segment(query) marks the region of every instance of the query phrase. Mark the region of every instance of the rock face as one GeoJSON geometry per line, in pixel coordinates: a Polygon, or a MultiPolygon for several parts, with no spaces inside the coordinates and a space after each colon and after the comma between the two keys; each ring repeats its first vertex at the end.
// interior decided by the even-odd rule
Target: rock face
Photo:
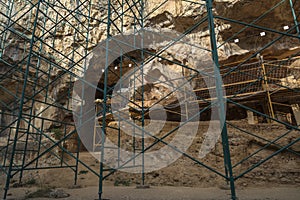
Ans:
{"type": "MultiPolygon", "coordinates": [[[[39,10],[45,12],[37,15],[38,25],[35,29],[33,24],[37,10],[36,1],[27,2],[17,1],[13,5],[7,1],[3,1],[2,13],[11,14],[11,19],[2,15],[0,20],[10,29],[6,31],[2,43],[6,45],[2,53],[2,60],[12,65],[25,60],[29,50],[33,30],[35,38],[40,37],[44,42],[35,41],[34,51],[39,52],[47,58],[38,67],[43,71],[49,71],[51,80],[58,76],[71,65],[71,61],[82,65],[82,60],[85,50],[91,51],[98,43],[107,37],[107,24],[100,22],[107,17],[107,2],[95,0],[90,4],[77,5],[80,8],[76,9],[76,4],[66,0],[62,0],[55,3],[41,4],[39,10]],[[79,11],[78,17],[67,13],[67,9],[79,11]],[[48,63],[50,59],[61,67],[50,67],[48,63]],[[84,16],[91,16],[90,21],[84,16]],[[65,55],[72,58],[67,60],[65,55]]],[[[278,41],[260,53],[266,57],[285,58],[299,50],[299,40],[294,37],[283,37],[275,31],[282,31],[284,26],[291,28],[288,33],[295,34],[294,21],[288,1],[281,3],[272,1],[264,2],[258,1],[234,0],[222,1],[224,0],[214,1],[214,13],[218,16],[233,19],[230,21],[219,18],[215,20],[217,41],[220,46],[219,53],[221,60],[236,60],[241,59],[264,46],[278,37],[278,41]],[[256,27],[265,27],[271,29],[264,37],[259,36],[262,31],[256,27]],[[253,27],[247,27],[233,21],[238,20],[247,23],[253,23],[253,27]],[[238,44],[234,41],[238,39],[238,44]],[[240,30],[244,30],[237,34],[240,30]]],[[[144,5],[146,18],[144,22],[145,27],[174,30],[182,34],[198,22],[206,13],[205,2],[193,3],[186,1],[172,0],[162,3],[156,0],[150,0],[144,5]]],[[[209,31],[205,22],[187,35],[193,43],[205,48],[210,49],[209,31]]],[[[136,23],[132,17],[125,15],[122,22],[113,11],[112,16],[115,20],[110,34],[116,35],[121,26],[124,33],[131,31],[136,23]]],[[[65,74],[60,80],[50,86],[51,96],[55,102],[60,93],[64,93],[69,87],[68,82],[73,80],[65,74]]],[[[166,52],[162,56],[172,57],[183,63],[186,58],[176,55],[178,49],[174,48],[166,52]]],[[[80,67],[73,67],[71,71],[80,75],[80,67]]],[[[30,59],[32,65],[37,65],[37,56],[30,59]]],[[[295,2],[294,9],[296,13],[300,10],[300,5],[295,2]]],[[[25,70],[26,62],[23,61],[20,67],[20,72],[25,70]]],[[[1,71],[10,67],[1,62],[1,71]]],[[[119,5],[117,1],[111,1],[115,8],[119,5]]],[[[18,95],[22,91],[10,89],[18,95]]],[[[124,5],[124,10],[130,10],[129,5],[124,5]]],[[[39,79],[45,77],[45,83],[48,75],[41,75],[39,79]]],[[[11,98],[4,101],[8,103],[15,100],[11,98]]],[[[190,61],[188,65],[195,67],[190,61]]],[[[16,78],[22,78],[15,73],[16,78]]],[[[191,57],[192,61],[197,53],[191,57]]],[[[33,68],[30,73],[35,73],[33,68]]],[[[11,84],[4,82],[6,86],[11,84]]],[[[30,89],[25,92],[30,93],[30,89]]]]}
{"type": "MultiPolygon", "coordinates": [[[[0,91],[0,99],[3,104],[0,110],[6,114],[2,117],[4,126],[9,124],[16,119],[20,103],[19,99],[23,91],[26,100],[23,104],[23,111],[29,115],[33,107],[36,118],[35,127],[51,135],[58,133],[53,130],[59,129],[66,132],[71,132],[72,116],[70,98],[72,94],[73,85],[78,76],[82,76],[86,55],[94,49],[98,43],[107,38],[107,1],[99,0],[89,1],[80,5],[68,0],[42,2],[39,7],[36,1],[15,1],[14,5],[10,1],[6,0],[0,3],[1,14],[0,19],[1,46],[0,59],[1,86],[0,91]],[[21,88],[26,81],[27,87],[21,88]]],[[[298,53],[300,49],[299,38],[296,38],[295,24],[288,0],[281,3],[276,1],[244,0],[215,0],[213,10],[216,15],[215,22],[216,36],[221,63],[226,63],[244,59],[263,47],[267,47],[259,53],[266,59],[283,59],[298,53]],[[291,37],[284,37],[279,33],[285,26],[289,26],[285,32],[291,37]],[[265,27],[270,29],[263,34],[260,27],[265,27]],[[236,21],[253,24],[249,27],[236,21]],[[276,40],[274,44],[269,42],[276,40]]],[[[188,32],[186,37],[194,44],[204,49],[210,49],[210,42],[209,31],[206,23],[201,24],[191,31],[188,30],[197,24],[207,13],[204,1],[193,2],[178,0],[169,0],[164,3],[160,0],[148,0],[145,5],[143,25],[148,29],[176,31],[180,34],[188,32]]],[[[175,45],[160,54],[165,60],[149,62],[149,77],[159,77],[161,82],[165,79],[161,75],[165,67],[182,74],[182,68],[170,62],[171,61],[186,65],[193,69],[197,69],[199,64],[197,60],[204,60],[203,55],[199,55],[199,51],[188,49],[179,45],[175,45]]],[[[121,18],[118,12],[112,11],[113,21],[109,35],[118,35],[119,31],[126,33],[132,33],[136,29],[140,28],[139,22],[130,14],[133,9],[137,14],[141,5],[135,7],[125,4],[121,8],[125,13],[121,18]]],[[[146,100],[151,103],[170,92],[164,84],[154,86],[149,84],[145,92],[146,100]]],[[[282,78],[282,85],[297,89],[300,78],[300,73],[295,75],[282,78]]],[[[130,70],[130,59],[114,62],[108,67],[112,72],[116,66],[123,66],[123,74],[130,70]]],[[[117,73],[109,72],[108,85],[114,86],[120,78],[117,73]]],[[[136,61],[138,65],[141,61],[140,52],[130,52],[127,56],[136,61]]],[[[159,52],[164,46],[163,42],[148,50],[154,53],[159,52]]],[[[176,102],[176,97],[171,95],[164,103],[169,104],[176,102]]],[[[294,10],[296,14],[300,12],[300,3],[295,1],[294,10]]],[[[113,0],[112,3],[115,8],[120,7],[119,1],[113,0]]],[[[199,87],[196,81],[192,81],[192,88],[199,87]]],[[[299,62],[293,62],[292,67],[299,68],[299,62]]],[[[99,87],[103,86],[103,77],[99,81],[99,87]]],[[[289,179],[288,183],[299,182],[299,178],[295,181],[289,179]]],[[[142,98],[136,95],[136,101],[142,98]]],[[[101,98],[101,94],[96,94],[96,97],[101,98]]],[[[299,177],[299,172],[294,172],[299,177]]],[[[137,92],[142,88],[136,88],[137,92]]],[[[74,143],[68,145],[74,146],[74,143]]]]}
{"type": "MultiPolygon", "coordinates": [[[[272,137],[281,135],[284,130],[284,126],[263,124],[257,125],[249,125],[244,121],[232,121],[228,127],[230,148],[232,152],[231,155],[235,177],[256,163],[261,161],[270,154],[278,149],[277,145],[271,145],[266,149],[257,153],[256,155],[238,165],[238,163],[247,156],[258,151],[258,149],[266,145],[266,143],[250,135],[246,135],[232,126],[235,126],[261,136],[270,141],[272,137]],[[268,134],[270,132],[273,134],[268,134]]],[[[183,156],[175,162],[171,164],[166,168],[146,174],[146,180],[147,184],[160,186],[162,185],[194,187],[210,187],[223,186],[224,183],[221,178],[205,168],[198,165],[193,161],[183,156]]],[[[290,154],[288,151],[284,151],[254,170],[247,174],[236,182],[238,187],[253,186],[274,186],[287,183],[295,185],[299,185],[299,171],[296,166],[300,164],[297,155],[290,154]]],[[[207,165],[221,172],[224,172],[223,161],[223,152],[220,140],[210,154],[203,158],[199,158],[199,153],[204,140],[203,133],[207,131],[209,122],[200,122],[200,127],[191,147],[188,149],[187,154],[191,155],[207,165]]],[[[129,173],[119,172],[108,179],[113,182],[118,179],[124,180],[125,183],[127,181],[134,186],[133,177],[137,178],[138,184],[141,178],[139,174],[134,175],[129,173]]],[[[162,135],[177,126],[175,122],[167,122],[164,128],[161,132],[162,135]]],[[[291,135],[280,141],[279,145],[284,145],[297,136],[297,132],[291,132],[291,135]]],[[[125,140],[123,148],[131,147],[132,141],[129,136],[123,140],[125,140]]],[[[113,130],[109,138],[116,141],[116,135],[113,130]]],[[[291,150],[299,151],[299,145],[294,145],[291,150]]],[[[149,137],[145,142],[147,144],[152,144],[149,137]]],[[[160,148],[159,144],[154,149],[160,148]]],[[[110,124],[115,127],[117,124],[110,124]]],[[[167,141],[172,140],[169,137],[167,141]]]]}

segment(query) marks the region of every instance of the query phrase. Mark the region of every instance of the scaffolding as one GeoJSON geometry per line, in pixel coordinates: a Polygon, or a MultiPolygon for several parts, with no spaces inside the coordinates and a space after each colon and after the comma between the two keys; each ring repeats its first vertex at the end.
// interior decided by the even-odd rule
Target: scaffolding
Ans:
{"type": "MultiPolygon", "coordinates": [[[[288,0],[277,1],[255,19],[248,21],[217,15],[214,11],[213,0],[200,1],[190,0],[165,0],[150,8],[146,0],[109,0],[105,1],[73,0],[33,0],[29,1],[1,0],[0,5],[0,163],[0,169],[6,181],[2,199],[6,199],[12,178],[18,177],[21,184],[24,171],[67,168],[74,172],[74,185],[78,182],[78,166],[81,165],[99,178],[99,200],[103,198],[103,181],[120,169],[141,174],[141,186],[146,188],[147,182],[145,174],[154,169],[146,153],[165,145],[173,156],[182,155],[224,179],[229,184],[231,191],[231,199],[237,199],[235,182],[250,172],[280,153],[287,151],[298,156],[300,155],[290,147],[299,142],[300,65],[299,48],[294,48],[293,53],[280,59],[269,58],[264,55],[265,50],[282,43],[286,39],[290,39],[299,47],[300,42],[299,20],[300,6],[298,1],[288,0]],[[185,130],[191,129],[189,125],[197,123],[203,114],[208,111],[215,112],[219,120],[219,131],[217,135],[221,136],[223,163],[223,171],[212,167],[199,158],[187,153],[184,147],[174,145],[171,140],[181,129],[183,137],[188,138],[185,130]],[[178,35],[159,27],[152,27],[147,21],[152,14],[170,4],[178,12],[182,3],[187,3],[205,10],[194,22],[191,27],[186,27],[178,35]],[[285,126],[289,129],[280,135],[264,137],[226,120],[226,105],[233,105],[246,111],[256,117],[261,117],[271,123],[277,123],[285,126]],[[228,128],[233,128],[241,132],[266,142],[264,146],[234,164],[231,159],[232,151],[228,136],[228,128]],[[234,62],[220,60],[220,52],[225,45],[243,40],[253,42],[253,37],[247,36],[249,32],[259,34],[255,38],[273,34],[255,51],[250,52],[241,60],[234,62]],[[167,50],[179,44],[210,56],[212,62],[193,63],[194,58],[188,62],[171,59],[167,50]],[[283,29],[261,26],[260,21],[268,20],[269,14],[283,7],[288,7],[290,12],[289,27],[283,29]],[[153,127],[147,127],[151,117],[161,120],[175,119],[181,121],[177,126],[162,135],[156,135],[153,127]],[[237,170],[241,165],[270,146],[276,146],[276,150],[266,157],[260,159],[244,170],[237,170]],[[209,49],[201,44],[194,44],[192,36],[199,27],[209,33],[210,45],[209,49]],[[100,167],[97,171],[79,158],[83,148],[87,149],[100,161],[100,167]],[[228,22],[234,27],[223,43],[220,43],[215,25],[221,22],[228,22]],[[288,107],[292,113],[288,120],[279,117],[276,106],[288,107]],[[165,93],[158,91],[154,100],[147,96],[150,82],[153,88],[162,87],[165,93]],[[284,144],[278,142],[292,133],[296,137],[284,144]],[[159,114],[155,114],[162,106],[166,112],[165,119],[159,114]],[[170,77],[165,78],[163,74],[157,74],[160,66],[170,77]],[[262,111],[253,105],[258,102],[264,102],[262,111]],[[116,156],[117,161],[111,163],[107,161],[112,156],[116,156]],[[158,47],[152,44],[152,38],[158,39],[158,47]],[[131,153],[129,155],[122,153],[122,147],[131,153]],[[130,135],[125,135],[124,126],[130,131],[130,135]],[[166,65],[170,65],[174,67],[172,72],[166,65]],[[124,144],[129,137],[131,144],[124,144]],[[101,37],[96,37],[98,32],[102,32],[101,37]],[[113,142],[108,144],[108,140],[113,138],[113,142]],[[82,136],[83,130],[88,138],[82,136]]],[[[158,128],[164,126],[157,122],[158,128]]]]}

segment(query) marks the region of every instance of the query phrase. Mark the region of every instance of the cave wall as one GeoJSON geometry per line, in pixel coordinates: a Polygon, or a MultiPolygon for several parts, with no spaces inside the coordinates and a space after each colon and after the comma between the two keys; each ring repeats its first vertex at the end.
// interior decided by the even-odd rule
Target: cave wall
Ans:
{"type": "MultiPolygon", "coordinates": [[[[59,106],[47,108],[39,102],[35,102],[34,106],[37,113],[42,112],[40,116],[44,118],[54,120],[43,123],[43,131],[47,132],[52,135],[54,129],[64,129],[70,131],[70,127],[56,122],[73,122],[72,115],[69,107],[73,84],[76,79],[62,73],[71,65],[67,62],[58,62],[62,57],[58,52],[69,56],[76,46],[76,52],[72,61],[83,64],[81,53],[86,50],[91,51],[102,41],[107,38],[106,25],[98,21],[107,15],[106,7],[106,1],[94,0],[89,14],[92,16],[89,29],[84,29],[74,18],[68,21],[64,20],[55,27],[55,23],[50,20],[44,22],[41,14],[38,18],[38,24],[43,24],[46,29],[57,29],[55,33],[50,31],[47,35],[43,35],[43,30],[39,25],[34,33],[36,37],[42,37],[44,43],[54,45],[56,52],[45,44],[41,52],[47,59],[42,61],[38,68],[47,73],[39,75],[38,81],[34,76],[36,72],[33,67],[29,72],[28,81],[37,82],[39,86],[31,85],[24,93],[31,95],[33,87],[39,88],[45,86],[45,80],[49,79],[55,82],[48,87],[47,100],[49,104],[55,104],[59,106]],[[61,66],[52,68],[51,62],[61,66]],[[88,41],[82,35],[89,34],[88,41]],[[69,109],[59,109],[60,105],[69,109]],[[79,34],[78,29],[83,31],[79,34]],[[62,77],[56,80],[58,76],[62,77]]],[[[185,2],[179,0],[169,1],[163,6],[151,12],[161,1],[157,0],[148,0],[146,6],[145,13],[151,13],[145,21],[145,26],[157,29],[167,29],[181,33],[185,32],[188,28],[196,24],[207,13],[204,5],[185,2]]],[[[34,8],[27,12],[31,5],[28,1],[15,1],[12,20],[18,22],[11,26],[12,31],[8,31],[5,40],[0,41],[6,46],[1,58],[12,65],[20,62],[18,72],[24,72],[26,68],[26,63],[21,61],[28,55],[33,28],[33,19],[38,9],[34,8]],[[27,27],[26,31],[23,27],[27,27]]],[[[220,60],[224,63],[241,60],[279,36],[275,33],[267,32],[265,37],[259,37],[260,30],[256,28],[248,28],[243,32],[231,39],[219,49],[220,60]],[[239,44],[233,41],[239,37],[239,44]]],[[[214,14],[246,22],[251,22],[264,13],[278,1],[240,0],[214,0],[214,14]]],[[[288,0],[282,5],[256,23],[256,25],[282,31],[284,25],[293,26],[293,19],[289,7],[288,0]]],[[[299,51],[300,45],[298,39],[284,37],[261,53],[267,59],[285,58],[299,51]]],[[[187,64],[195,68],[197,64],[193,61],[199,58],[198,52],[176,46],[164,52],[161,56],[187,64]],[[181,56],[176,56],[179,51],[181,56]]],[[[217,43],[221,44],[244,26],[231,22],[215,19],[217,43]]],[[[206,22],[186,36],[193,42],[205,48],[210,48],[209,30],[206,22]]],[[[13,75],[19,82],[7,79],[4,86],[19,95],[21,91],[11,89],[24,81],[23,73],[17,73],[13,75]]],[[[124,16],[123,22],[116,20],[118,27],[123,23],[124,32],[130,32],[135,22],[132,18],[124,16]]],[[[294,172],[292,167],[288,180],[280,181],[293,184],[299,182],[299,172],[294,172]],[[293,174],[298,175],[296,179],[291,178],[293,174]]],[[[235,143],[236,148],[247,148],[258,141],[243,141],[242,144],[235,143]]],[[[62,5],[71,10],[76,7],[73,1],[61,0],[62,5]]],[[[285,159],[284,157],[280,163],[275,160],[264,168],[272,168],[284,165],[285,159]]],[[[295,0],[295,12],[300,14],[300,2],[295,0]]],[[[175,71],[179,71],[178,67],[169,63],[162,63],[175,71]]],[[[282,179],[282,174],[290,172],[284,168],[275,175],[282,179]]],[[[3,24],[7,25],[11,23],[8,19],[2,16],[0,20],[3,24]]],[[[111,76],[108,83],[113,86],[118,79],[111,76]]],[[[290,166],[298,166],[300,164],[292,157],[290,166]]],[[[64,8],[56,7],[57,11],[65,15],[67,14],[64,8]]],[[[79,70],[75,68],[70,71],[78,76],[82,75],[79,70]]],[[[37,56],[31,60],[31,66],[37,66],[37,56]]],[[[2,71],[8,71],[9,67],[2,63],[0,65],[2,71]]],[[[148,92],[149,100],[156,99],[155,94],[148,92]]],[[[165,88],[161,86],[161,89],[153,88],[153,90],[167,93],[165,88]]],[[[43,95],[36,95],[36,100],[45,101],[43,95]]],[[[214,152],[219,156],[216,165],[221,164],[221,153],[214,152]]],[[[49,12],[47,15],[54,19],[56,16],[56,12],[49,12]]],[[[35,123],[37,127],[41,127],[42,121],[37,119],[35,123]]],[[[119,32],[113,27],[110,34],[115,35],[119,32]]],[[[271,170],[268,174],[268,180],[273,182],[271,170]]],[[[9,104],[16,99],[4,99],[9,104]]],[[[245,117],[245,113],[239,110],[240,116],[245,117]]],[[[39,41],[33,50],[38,51],[39,41]]],[[[88,10],[82,10],[83,14],[88,15],[88,10]]],[[[260,175],[257,177],[263,180],[266,176],[260,175]]],[[[82,18],[79,21],[87,23],[86,19],[82,18]]],[[[162,184],[170,184],[168,182],[161,180],[162,184]]],[[[260,132],[267,132],[266,127],[260,132]]],[[[249,178],[257,172],[246,176],[249,178]]],[[[30,101],[26,106],[32,106],[30,101]]],[[[184,171],[179,175],[184,177],[184,171]]],[[[0,90],[1,95],[6,93],[0,90]]],[[[116,5],[116,0],[111,2],[116,5]]],[[[236,121],[236,116],[231,118],[236,121]]],[[[4,123],[9,124],[9,119],[4,123]]],[[[156,48],[162,48],[162,44],[156,48]]],[[[4,30],[1,25],[0,30],[4,30]]],[[[128,61],[123,62],[127,65],[128,61]]],[[[69,147],[75,149],[77,147],[69,147]]]]}

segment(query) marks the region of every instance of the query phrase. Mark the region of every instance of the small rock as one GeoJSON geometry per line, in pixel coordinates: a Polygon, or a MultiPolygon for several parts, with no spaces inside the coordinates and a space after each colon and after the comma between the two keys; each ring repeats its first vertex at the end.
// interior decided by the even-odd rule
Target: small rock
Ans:
{"type": "Polygon", "coordinates": [[[66,193],[61,189],[55,189],[53,190],[49,193],[49,197],[52,198],[65,198],[70,196],[70,195],[66,193]]]}
{"type": "Polygon", "coordinates": [[[230,185],[226,184],[222,184],[224,185],[219,185],[219,188],[223,190],[230,190],[230,185]]]}
{"type": "Polygon", "coordinates": [[[291,181],[287,178],[284,177],[280,179],[280,182],[285,183],[289,183],[291,181]]]}

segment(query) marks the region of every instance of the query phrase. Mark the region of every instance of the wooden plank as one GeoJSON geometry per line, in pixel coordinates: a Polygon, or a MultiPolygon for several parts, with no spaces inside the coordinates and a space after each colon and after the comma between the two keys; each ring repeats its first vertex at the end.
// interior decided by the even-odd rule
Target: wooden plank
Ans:
{"type": "Polygon", "coordinates": [[[293,112],[297,125],[300,125],[300,105],[298,104],[293,104],[292,106],[291,104],[293,112]]]}
{"type": "Polygon", "coordinates": [[[253,112],[249,110],[247,110],[247,114],[248,124],[257,124],[257,120],[256,120],[253,112]]]}

